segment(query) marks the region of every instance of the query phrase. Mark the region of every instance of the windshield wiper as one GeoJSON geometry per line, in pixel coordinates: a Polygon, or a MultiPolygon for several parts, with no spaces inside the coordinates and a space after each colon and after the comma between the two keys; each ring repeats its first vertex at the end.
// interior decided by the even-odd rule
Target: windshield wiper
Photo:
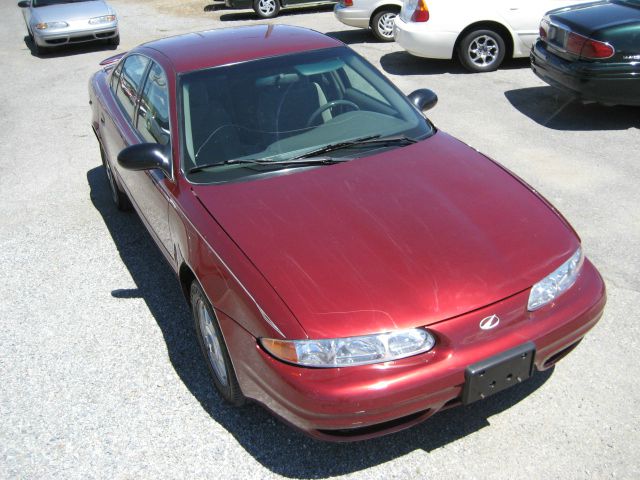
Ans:
{"type": "Polygon", "coordinates": [[[322,157],[310,159],[297,158],[279,161],[275,161],[260,159],[232,159],[220,162],[213,163],[195,166],[188,171],[189,174],[201,171],[205,169],[229,165],[250,164],[264,166],[272,166],[270,165],[280,166],[300,165],[300,166],[317,164],[324,165],[328,165],[347,161],[350,159],[335,159],[327,157],[322,157]]]}
{"type": "Polygon", "coordinates": [[[291,160],[305,159],[311,157],[338,150],[355,146],[403,144],[407,145],[412,144],[417,142],[417,140],[404,136],[394,136],[382,137],[378,134],[358,138],[351,140],[330,144],[292,158],[291,160]]]}

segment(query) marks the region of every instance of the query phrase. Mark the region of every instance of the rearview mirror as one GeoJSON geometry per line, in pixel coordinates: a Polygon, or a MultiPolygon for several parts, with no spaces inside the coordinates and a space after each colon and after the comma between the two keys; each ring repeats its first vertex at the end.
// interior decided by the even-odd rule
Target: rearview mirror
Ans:
{"type": "Polygon", "coordinates": [[[415,107],[420,111],[424,112],[432,108],[437,104],[438,98],[436,94],[432,90],[428,89],[419,89],[408,95],[408,98],[415,107]]]}
{"type": "Polygon", "coordinates": [[[18,2],[18,4],[17,4],[19,8],[26,8],[30,7],[31,3],[31,2],[27,0],[23,0],[23,1],[18,2]]]}
{"type": "Polygon", "coordinates": [[[119,165],[128,170],[147,170],[157,168],[161,169],[169,178],[171,175],[171,164],[169,158],[169,146],[165,146],[155,143],[143,143],[130,146],[121,151],[118,155],[117,160],[119,165]]]}

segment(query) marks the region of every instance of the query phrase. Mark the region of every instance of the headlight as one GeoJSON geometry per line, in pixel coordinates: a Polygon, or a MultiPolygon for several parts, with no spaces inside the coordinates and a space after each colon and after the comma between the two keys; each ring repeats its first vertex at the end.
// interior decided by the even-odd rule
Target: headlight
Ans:
{"type": "Polygon", "coordinates": [[[435,344],[435,338],[425,329],[419,328],[372,335],[332,339],[310,340],[289,340],[261,339],[262,346],[270,353],[277,358],[287,362],[303,366],[324,368],[353,366],[385,362],[403,358],[431,350],[435,344]]]}
{"type": "Polygon", "coordinates": [[[108,15],[104,16],[91,18],[88,23],[94,25],[97,24],[110,23],[115,21],[117,16],[113,15],[108,15]]]}
{"type": "Polygon", "coordinates": [[[584,260],[581,247],[570,258],[552,273],[539,282],[534,285],[531,290],[528,302],[528,310],[533,311],[538,309],[552,301],[572,286],[576,280],[584,260]]]}
{"type": "Polygon", "coordinates": [[[59,28],[63,28],[68,26],[68,23],[61,21],[53,21],[55,22],[38,23],[35,27],[39,30],[54,29],[59,28]]]}

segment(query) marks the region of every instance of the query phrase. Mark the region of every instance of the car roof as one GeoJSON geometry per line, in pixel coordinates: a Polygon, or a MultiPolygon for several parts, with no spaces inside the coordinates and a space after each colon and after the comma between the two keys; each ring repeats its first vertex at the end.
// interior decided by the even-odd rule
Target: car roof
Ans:
{"type": "Polygon", "coordinates": [[[189,33],[145,43],[136,49],[137,51],[154,50],[166,56],[172,63],[177,73],[185,72],[268,57],[333,47],[342,46],[343,43],[313,30],[286,25],[257,25],[251,26],[219,29],[201,32],[189,33]]]}

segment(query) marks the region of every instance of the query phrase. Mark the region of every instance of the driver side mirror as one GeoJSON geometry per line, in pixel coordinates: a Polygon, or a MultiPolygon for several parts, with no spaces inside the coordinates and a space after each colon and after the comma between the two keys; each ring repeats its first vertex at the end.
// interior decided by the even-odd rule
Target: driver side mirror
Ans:
{"type": "Polygon", "coordinates": [[[31,1],[25,0],[18,2],[18,4],[17,4],[19,8],[27,8],[31,6],[31,1]]]}
{"type": "Polygon", "coordinates": [[[411,102],[419,111],[424,112],[432,108],[437,104],[438,98],[436,94],[432,90],[428,89],[419,89],[408,95],[408,98],[411,102]]]}
{"type": "Polygon", "coordinates": [[[129,146],[119,153],[117,159],[119,165],[126,169],[138,171],[159,168],[167,177],[171,177],[170,149],[169,145],[165,146],[155,143],[142,143],[129,146]]]}

